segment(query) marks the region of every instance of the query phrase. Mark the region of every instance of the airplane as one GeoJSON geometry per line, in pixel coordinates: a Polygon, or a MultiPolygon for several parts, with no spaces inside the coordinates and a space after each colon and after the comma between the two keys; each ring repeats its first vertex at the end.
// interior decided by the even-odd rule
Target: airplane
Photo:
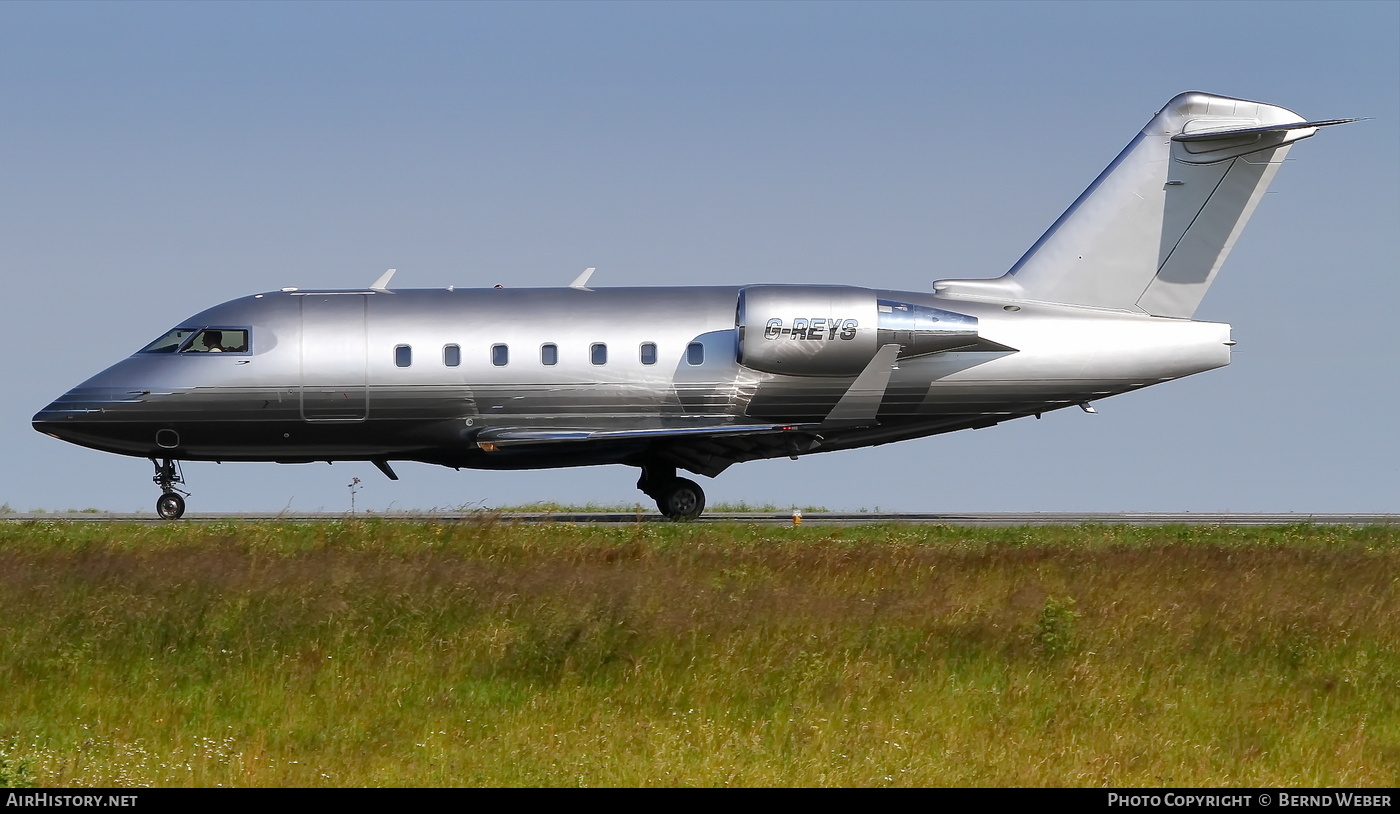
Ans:
{"type": "Polygon", "coordinates": [[[694,520],[706,506],[703,489],[679,470],[713,478],[737,462],[859,448],[996,424],[1090,402],[1227,365],[1231,357],[1231,326],[1191,318],[1293,143],[1351,119],[1309,121],[1279,106],[1191,91],[1170,100],[1034,245],[1001,278],[937,280],[929,293],[834,285],[766,285],[691,287],[589,287],[590,268],[564,288],[390,289],[391,269],[366,289],[272,291],[232,300],[189,317],[140,350],[62,395],[32,417],[34,429],[73,444],[152,460],[159,517],[176,520],[186,512],[181,461],[369,461],[393,480],[392,460],[494,470],[621,464],[639,468],[638,486],[668,519],[694,520]]]}

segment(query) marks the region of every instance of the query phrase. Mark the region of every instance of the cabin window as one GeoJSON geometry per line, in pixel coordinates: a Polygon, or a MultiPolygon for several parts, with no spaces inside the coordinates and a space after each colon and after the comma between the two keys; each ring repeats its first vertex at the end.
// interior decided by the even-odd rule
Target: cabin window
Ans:
{"type": "Polygon", "coordinates": [[[687,348],[687,364],[694,366],[698,366],[704,364],[704,345],[699,342],[691,342],[687,348]]]}
{"type": "Polygon", "coordinates": [[[411,366],[412,360],[412,355],[411,346],[407,345],[397,345],[394,349],[394,360],[397,367],[407,367],[411,366]]]}
{"type": "Polygon", "coordinates": [[[491,361],[494,366],[507,366],[509,358],[508,346],[504,344],[496,344],[491,347],[491,361]]]}
{"type": "Polygon", "coordinates": [[[444,346],[443,351],[443,362],[445,366],[452,367],[459,366],[461,357],[460,346],[455,344],[449,344],[444,346]]]}
{"type": "Polygon", "coordinates": [[[640,345],[640,360],[642,365],[654,365],[657,361],[657,347],[655,343],[648,342],[640,345]]]}
{"type": "Polygon", "coordinates": [[[558,360],[558,350],[556,344],[548,343],[541,346],[540,353],[541,363],[546,366],[553,366],[557,364],[558,360]]]}
{"type": "Polygon", "coordinates": [[[590,363],[596,366],[601,366],[607,364],[607,347],[605,343],[593,343],[590,347],[590,363]]]}

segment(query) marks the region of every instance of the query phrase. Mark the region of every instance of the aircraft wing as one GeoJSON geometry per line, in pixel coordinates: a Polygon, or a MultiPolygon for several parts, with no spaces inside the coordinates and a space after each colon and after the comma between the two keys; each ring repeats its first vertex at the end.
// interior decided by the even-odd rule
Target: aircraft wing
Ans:
{"type": "Polygon", "coordinates": [[[626,457],[661,458],[695,473],[713,477],[734,463],[757,459],[798,455],[816,450],[826,439],[857,430],[879,427],[877,415],[901,347],[896,344],[883,345],[821,423],[763,423],[621,429],[566,427],[501,427],[484,429],[473,438],[478,448],[489,454],[514,450],[524,453],[539,453],[554,447],[562,454],[570,446],[612,447],[626,457]]]}
{"type": "Polygon", "coordinates": [[[820,424],[756,424],[617,430],[562,428],[499,428],[484,430],[476,436],[476,445],[489,452],[499,448],[528,445],[635,440],[670,440],[731,437],[796,432],[812,432],[819,428],[820,424]]]}
{"type": "Polygon", "coordinates": [[[631,429],[549,428],[490,428],[477,434],[474,440],[479,449],[489,454],[537,454],[553,450],[560,455],[585,454],[585,448],[597,451],[609,447],[616,453],[615,460],[624,461],[633,458],[663,459],[695,473],[713,477],[731,465],[741,461],[800,454],[809,451],[820,443],[820,423],[798,424],[741,424],[631,429]]]}
{"type": "Polygon", "coordinates": [[[557,454],[584,453],[584,448],[612,447],[616,454],[607,459],[619,463],[635,458],[667,461],[679,468],[713,478],[735,463],[875,445],[959,430],[991,426],[1014,417],[1066,406],[1049,403],[1002,414],[954,414],[928,420],[881,425],[875,421],[856,426],[813,423],[791,424],[758,424],[619,430],[572,428],[492,428],[475,435],[476,445],[488,454],[539,453],[554,450],[557,454]]]}

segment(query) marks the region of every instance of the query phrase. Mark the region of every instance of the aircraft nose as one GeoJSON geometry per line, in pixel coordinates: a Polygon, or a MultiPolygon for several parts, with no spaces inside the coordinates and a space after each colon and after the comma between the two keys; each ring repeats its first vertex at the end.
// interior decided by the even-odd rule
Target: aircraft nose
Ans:
{"type": "Polygon", "coordinates": [[[108,391],[112,388],[77,387],[57,398],[34,415],[32,419],[32,425],[35,430],[66,441],[74,441],[74,430],[92,418],[102,413],[101,403],[110,400],[110,393],[97,391],[108,391]]]}
{"type": "Polygon", "coordinates": [[[75,388],[57,398],[34,415],[31,422],[35,430],[66,442],[112,451],[118,451],[117,437],[127,434],[128,422],[114,420],[119,418],[116,412],[121,406],[140,401],[149,392],[116,387],[83,385],[75,388]]]}
{"type": "Polygon", "coordinates": [[[56,419],[57,415],[54,404],[51,403],[34,415],[31,421],[33,428],[37,431],[62,439],[59,433],[60,425],[56,419]]]}
{"type": "Polygon", "coordinates": [[[64,420],[62,411],[56,407],[58,403],[54,402],[38,412],[33,417],[31,423],[35,430],[56,439],[72,443],[78,443],[71,431],[73,424],[64,420]]]}

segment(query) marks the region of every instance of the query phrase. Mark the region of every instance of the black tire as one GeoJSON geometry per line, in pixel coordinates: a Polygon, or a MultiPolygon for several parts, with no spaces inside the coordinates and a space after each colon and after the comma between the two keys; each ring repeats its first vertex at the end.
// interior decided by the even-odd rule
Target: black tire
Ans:
{"type": "Polygon", "coordinates": [[[661,489],[657,499],[658,508],[663,515],[672,520],[687,521],[698,519],[705,507],[705,496],[700,486],[694,482],[683,478],[677,478],[661,489]]]}
{"type": "Polygon", "coordinates": [[[172,492],[163,493],[156,503],[156,512],[161,518],[170,520],[182,518],[186,508],[184,499],[179,494],[172,492]]]}

